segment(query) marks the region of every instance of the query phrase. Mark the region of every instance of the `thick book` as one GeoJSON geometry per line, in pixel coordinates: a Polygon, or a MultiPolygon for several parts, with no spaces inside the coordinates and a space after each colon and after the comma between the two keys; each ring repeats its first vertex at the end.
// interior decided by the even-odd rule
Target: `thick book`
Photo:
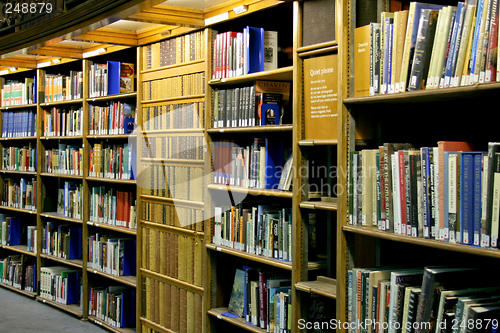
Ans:
{"type": "Polygon", "coordinates": [[[264,71],[264,45],[265,41],[264,30],[263,28],[253,27],[247,26],[245,31],[248,42],[246,46],[245,54],[247,61],[247,67],[243,74],[248,74],[257,72],[264,71]]]}

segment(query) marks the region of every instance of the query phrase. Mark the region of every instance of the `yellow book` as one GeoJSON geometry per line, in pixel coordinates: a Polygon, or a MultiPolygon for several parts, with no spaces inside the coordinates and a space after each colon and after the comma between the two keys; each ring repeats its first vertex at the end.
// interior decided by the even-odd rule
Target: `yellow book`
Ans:
{"type": "Polygon", "coordinates": [[[370,91],[370,25],[364,25],[366,26],[359,27],[354,30],[354,97],[368,96],[370,91]]]}

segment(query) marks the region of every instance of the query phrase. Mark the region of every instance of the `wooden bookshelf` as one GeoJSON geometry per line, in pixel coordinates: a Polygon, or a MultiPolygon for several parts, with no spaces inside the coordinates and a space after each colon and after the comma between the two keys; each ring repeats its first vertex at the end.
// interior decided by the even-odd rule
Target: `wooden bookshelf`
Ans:
{"type": "Polygon", "coordinates": [[[268,331],[265,330],[248,323],[242,318],[233,318],[229,316],[224,315],[224,313],[228,313],[230,311],[225,307],[209,309],[208,312],[209,315],[218,319],[228,322],[235,326],[243,329],[250,332],[259,333],[263,333],[268,331]]]}
{"type": "Polygon", "coordinates": [[[308,293],[315,294],[329,298],[336,299],[336,291],[337,287],[336,280],[334,279],[322,276],[320,276],[314,281],[302,281],[295,284],[295,288],[300,291],[308,293]]]}

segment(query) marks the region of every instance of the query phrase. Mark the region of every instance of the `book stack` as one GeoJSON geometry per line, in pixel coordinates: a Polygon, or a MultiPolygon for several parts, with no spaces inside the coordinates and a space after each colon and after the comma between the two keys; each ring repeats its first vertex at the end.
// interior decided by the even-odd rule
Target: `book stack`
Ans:
{"type": "MultiPolygon", "coordinates": [[[[472,85],[479,83],[492,82],[500,80],[497,70],[498,20],[498,4],[496,0],[480,0],[471,2],[458,2],[457,6],[446,6],[411,2],[409,10],[394,13],[382,12],[380,22],[356,29],[358,50],[355,54],[359,62],[355,62],[355,66],[359,66],[360,73],[366,70],[366,81],[362,74],[358,79],[368,85],[370,95],[385,94],[424,89],[433,89],[472,85]]],[[[357,91],[368,91],[358,86],[357,91]]]]}
{"type": "Polygon", "coordinates": [[[241,147],[230,141],[221,141],[213,143],[214,179],[214,184],[222,184],[247,188],[264,189],[277,189],[284,190],[288,189],[290,185],[289,181],[291,169],[291,163],[287,163],[288,170],[284,170],[284,150],[282,141],[272,140],[268,138],[255,138],[252,144],[247,146],[241,147]]]}
{"type": "Polygon", "coordinates": [[[89,135],[106,135],[129,134],[133,132],[135,121],[135,105],[121,102],[111,102],[106,106],[90,105],[89,128],[89,135]]]}
{"type": "Polygon", "coordinates": [[[213,42],[212,79],[221,79],[243,75],[261,71],[278,69],[278,32],[265,30],[262,28],[247,26],[240,32],[229,31],[217,34],[213,42]]]}
{"type": "Polygon", "coordinates": [[[131,192],[117,191],[112,188],[107,188],[103,186],[99,186],[95,187],[91,187],[90,211],[89,220],[93,222],[101,223],[128,228],[135,228],[137,224],[136,207],[135,200],[132,199],[133,196],[131,192]]]}
{"type": "Polygon", "coordinates": [[[240,269],[236,269],[233,286],[228,307],[228,312],[221,314],[230,317],[239,317],[244,318],[246,322],[252,325],[271,332],[290,332],[292,324],[291,315],[292,304],[291,295],[291,280],[289,275],[282,272],[246,267],[240,269]]]}
{"type": "Polygon", "coordinates": [[[439,332],[451,327],[467,327],[467,323],[473,323],[477,320],[486,323],[491,327],[492,322],[496,322],[500,311],[499,293],[500,289],[496,281],[483,270],[475,268],[430,266],[423,268],[396,269],[387,267],[373,268],[355,268],[348,271],[348,297],[347,318],[348,322],[359,322],[370,323],[365,327],[374,331],[388,330],[387,327],[412,329],[416,332],[428,331],[430,327],[434,327],[439,332]]]}
{"type": "Polygon", "coordinates": [[[369,149],[351,153],[351,161],[349,182],[350,214],[349,223],[356,225],[375,225],[381,230],[417,237],[429,238],[441,241],[485,247],[498,247],[499,225],[497,186],[496,180],[500,164],[500,143],[489,143],[487,151],[472,151],[472,145],[466,142],[440,141],[436,147],[410,148],[409,144],[386,143],[378,149],[369,149]]]}
{"type": "Polygon", "coordinates": [[[134,91],[134,81],[135,75],[134,68],[134,64],[130,63],[122,63],[118,61],[107,61],[106,64],[90,63],[89,80],[89,97],[92,98],[117,94],[124,93],[129,93],[134,91]]]}
{"type": "Polygon", "coordinates": [[[65,305],[74,304],[79,304],[80,300],[80,291],[81,285],[80,278],[82,274],[80,270],[74,270],[61,266],[54,266],[50,267],[41,267],[40,291],[39,297],[65,305]]]}
{"type": "Polygon", "coordinates": [[[42,253],[45,254],[56,256],[63,259],[82,259],[82,248],[81,237],[82,229],[79,227],[73,227],[67,224],[62,224],[55,222],[47,222],[43,228],[42,253]]]}
{"type": "Polygon", "coordinates": [[[63,143],[59,143],[57,148],[49,149],[45,150],[43,161],[43,172],[66,175],[83,176],[83,148],[80,146],[63,143]]]}
{"type": "Polygon", "coordinates": [[[126,143],[122,145],[112,145],[101,143],[96,143],[89,151],[89,176],[92,177],[127,180],[134,179],[133,168],[133,160],[132,156],[136,153],[132,149],[133,146],[126,143]]]}
{"type": "Polygon", "coordinates": [[[29,110],[24,111],[20,110],[21,111],[4,111],[2,118],[2,138],[30,137],[36,136],[36,119],[37,117],[36,112],[29,110]]]}
{"type": "Polygon", "coordinates": [[[54,74],[45,74],[44,83],[44,102],[49,103],[70,100],[80,99],[83,95],[83,71],[70,71],[70,75],[54,74]]]}
{"type": "Polygon", "coordinates": [[[89,290],[89,302],[88,315],[99,319],[111,326],[118,328],[135,327],[135,290],[129,287],[119,286],[111,286],[107,287],[91,287],[89,290]]]}
{"type": "Polygon", "coordinates": [[[83,198],[83,185],[75,183],[76,182],[67,181],[63,183],[63,187],[58,189],[57,214],[63,214],[64,216],[76,219],[81,219],[83,215],[82,216],[83,198]]]}
{"type": "Polygon", "coordinates": [[[21,148],[19,147],[8,147],[2,148],[2,169],[11,171],[36,172],[37,149],[32,147],[30,142],[29,145],[21,148]]]}
{"type": "Polygon", "coordinates": [[[110,274],[117,276],[121,276],[136,275],[136,240],[132,239],[109,236],[97,233],[88,237],[88,267],[110,274]]]}
{"type": "Polygon", "coordinates": [[[72,107],[69,109],[53,107],[52,109],[44,109],[43,128],[43,136],[81,136],[83,133],[82,129],[83,123],[83,108],[72,107]]]}
{"type": "Polygon", "coordinates": [[[143,119],[144,121],[142,125],[143,129],[148,131],[157,130],[184,129],[203,129],[204,121],[205,102],[194,102],[192,103],[179,103],[159,105],[149,107],[143,107],[143,119]]]}
{"type": "Polygon", "coordinates": [[[30,211],[36,211],[37,196],[36,193],[36,177],[29,180],[25,178],[7,178],[3,180],[2,203],[3,206],[29,210],[30,211]]]}
{"type": "Polygon", "coordinates": [[[247,252],[248,253],[285,261],[291,261],[292,256],[291,221],[291,208],[282,208],[277,206],[265,204],[254,206],[244,207],[241,205],[237,207],[224,207],[216,206],[214,212],[213,243],[219,245],[247,252]]]}
{"type": "Polygon", "coordinates": [[[7,80],[3,83],[1,91],[2,97],[2,107],[19,105],[36,104],[36,83],[35,77],[26,77],[23,82],[15,80],[7,80]]]}
{"type": "Polygon", "coordinates": [[[205,42],[205,31],[198,31],[193,33],[180,36],[168,39],[155,43],[143,47],[143,54],[144,58],[142,70],[153,69],[188,62],[200,60],[204,59],[205,42]]]}
{"type": "Polygon", "coordinates": [[[147,81],[143,81],[143,97],[142,95],[143,100],[156,100],[170,98],[176,98],[184,96],[201,95],[205,94],[205,72],[198,72],[200,73],[195,73],[176,76],[147,81]]]}

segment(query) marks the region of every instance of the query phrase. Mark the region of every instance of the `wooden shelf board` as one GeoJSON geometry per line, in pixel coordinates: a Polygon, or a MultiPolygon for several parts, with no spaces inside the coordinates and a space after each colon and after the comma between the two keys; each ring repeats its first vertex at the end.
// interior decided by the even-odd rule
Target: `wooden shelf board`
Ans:
{"type": "Polygon", "coordinates": [[[1,169],[0,172],[4,174],[12,174],[29,175],[36,176],[37,174],[37,172],[23,171],[15,171],[5,170],[1,169]]]}
{"type": "Polygon", "coordinates": [[[39,216],[55,219],[69,222],[78,223],[83,223],[81,219],[77,219],[64,216],[63,214],[52,212],[44,212],[39,214],[41,215],[39,216]]]}
{"type": "Polygon", "coordinates": [[[87,221],[87,225],[115,231],[132,235],[136,235],[138,230],[134,229],[117,226],[111,225],[104,223],[95,222],[87,221]]]}
{"type": "Polygon", "coordinates": [[[25,105],[20,105],[4,106],[0,107],[0,111],[4,111],[12,109],[19,109],[28,108],[32,108],[37,106],[37,104],[23,104],[25,105]]]}
{"type": "Polygon", "coordinates": [[[21,140],[36,140],[37,137],[35,136],[30,136],[28,137],[14,137],[0,138],[0,141],[4,141],[21,140]]]}
{"type": "Polygon", "coordinates": [[[118,276],[114,275],[95,269],[88,267],[87,266],[87,271],[94,274],[100,275],[105,277],[116,281],[127,285],[129,286],[136,287],[137,283],[137,278],[135,275],[125,276],[118,276]]]}
{"type": "Polygon", "coordinates": [[[193,61],[187,62],[171,65],[159,67],[151,69],[141,70],[140,73],[143,74],[152,73],[160,71],[172,69],[182,67],[188,66],[199,63],[202,63],[206,60],[202,59],[198,59],[193,61]]]}
{"type": "Polygon", "coordinates": [[[500,82],[493,82],[491,83],[478,84],[471,86],[467,86],[447,88],[440,89],[424,90],[382,95],[359,97],[351,97],[344,99],[344,104],[349,106],[362,105],[393,104],[399,104],[425,102],[444,101],[454,98],[465,99],[477,98],[483,94],[497,90],[500,90],[500,82]]]}
{"type": "Polygon", "coordinates": [[[17,245],[13,246],[7,245],[0,245],[0,247],[6,249],[10,250],[23,254],[35,257],[38,255],[34,253],[29,251],[28,252],[28,247],[25,245],[17,245]]]}
{"type": "Polygon", "coordinates": [[[4,283],[0,283],[0,287],[2,287],[19,293],[32,298],[36,298],[37,296],[37,292],[31,292],[23,290],[18,289],[14,287],[4,283]]]}
{"type": "Polygon", "coordinates": [[[201,128],[196,128],[194,129],[175,129],[155,130],[144,130],[142,131],[142,135],[147,136],[159,135],[164,134],[171,134],[169,135],[176,134],[194,134],[192,133],[199,134],[203,134],[205,129],[201,128]]]}
{"type": "Polygon", "coordinates": [[[41,302],[45,304],[48,304],[55,307],[79,317],[83,317],[83,312],[81,307],[79,305],[75,304],[65,305],[58,303],[55,301],[45,299],[37,295],[36,299],[41,302]]]}
{"type": "Polygon", "coordinates": [[[41,108],[42,107],[46,107],[62,105],[75,104],[83,103],[83,99],[74,99],[74,100],[56,101],[57,102],[40,103],[41,108]]]}
{"type": "Polygon", "coordinates": [[[424,246],[431,248],[433,248],[476,255],[487,257],[500,258],[500,251],[494,249],[490,249],[470,246],[468,245],[445,242],[432,239],[417,238],[405,235],[401,235],[379,230],[376,227],[347,225],[342,227],[343,231],[355,233],[377,238],[399,242],[424,246]]]}
{"type": "Polygon", "coordinates": [[[211,250],[228,254],[242,258],[265,264],[268,265],[287,270],[292,270],[292,262],[279,260],[262,256],[251,254],[243,251],[230,248],[214,244],[206,244],[206,247],[211,250]]]}
{"type": "Polygon", "coordinates": [[[40,257],[51,260],[56,261],[65,265],[68,265],[82,269],[83,267],[83,260],[81,259],[65,259],[52,255],[44,254],[40,254],[40,257]]]}
{"type": "Polygon", "coordinates": [[[259,80],[282,81],[293,81],[293,66],[289,66],[274,70],[258,72],[240,76],[223,79],[211,79],[208,83],[213,86],[218,86],[240,84],[252,82],[259,80]]]}
{"type": "Polygon", "coordinates": [[[94,316],[90,315],[88,316],[88,320],[98,325],[103,327],[112,332],[119,333],[126,333],[131,332],[129,333],[135,332],[135,329],[129,328],[118,328],[111,325],[101,320],[94,316]]]}
{"type": "Polygon", "coordinates": [[[35,211],[31,211],[26,209],[22,209],[6,206],[0,206],[0,209],[3,209],[17,212],[31,214],[36,214],[37,212],[35,211]]]}
{"type": "Polygon", "coordinates": [[[335,211],[337,210],[337,202],[319,201],[304,201],[299,204],[300,207],[306,209],[324,210],[335,211]]]}
{"type": "Polygon", "coordinates": [[[113,100],[122,99],[136,98],[137,96],[137,92],[133,92],[129,93],[123,93],[111,95],[96,97],[90,97],[86,99],[88,102],[103,101],[109,101],[113,100]]]}
{"type": "Polygon", "coordinates": [[[50,177],[61,178],[81,179],[83,179],[83,176],[72,175],[66,174],[61,174],[42,172],[44,173],[40,173],[40,176],[50,177]]]}
{"type": "Polygon", "coordinates": [[[124,184],[130,184],[134,185],[136,184],[136,180],[132,180],[114,179],[109,178],[93,177],[86,177],[86,180],[104,182],[108,182],[124,184]]]}
{"type": "Polygon", "coordinates": [[[134,136],[135,138],[135,134],[117,134],[99,135],[92,135],[90,134],[85,136],[87,137],[85,138],[90,139],[127,139],[131,136],[134,136]]]}
{"type": "Polygon", "coordinates": [[[179,96],[173,97],[150,100],[142,100],[141,103],[143,105],[153,104],[158,103],[158,104],[167,102],[178,101],[182,101],[192,99],[203,99],[205,98],[205,94],[198,94],[196,95],[179,96]]]}
{"type": "Polygon", "coordinates": [[[257,133],[280,132],[292,132],[293,128],[293,125],[286,124],[284,125],[274,125],[256,126],[248,127],[226,128],[215,128],[207,129],[207,133],[211,134],[228,133],[226,134],[249,133],[257,133]]]}
{"type": "Polygon", "coordinates": [[[336,139],[326,139],[322,140],[300,140],[298,144],[303,147],[311,146],[326,145],[336,145],[338,144],[338,140],[336,139]]]}
{"type": "Polygon", "coordinates": [[[247,193],[251,195],[268,196],[272,197],[287,198],[292,198],[293,194],[292,192],[276,190],[261,189],[245,188],[233,186],[217,184],[210,184],[206,187],[210,190],[218,190],[235,192],[240,193],[247,193]]]}
{"type": "Polygon", "coordinates": [[[178,205],[183,207],[200,208],[204,208],[205,204],[204,202],[191,201],[189,200],[177,199],[147,195],[141,194],[140,197],[148,201],[155,202],[167,203],[173,205],[178,205]]]}
{"type": "Polygon", "coordinates": [[[297,290],[322,296],[331,298],[336,300],[337,291],[337,287],[336,280],[329,278],[319,276],[317,281],[302,281],[295,284],[297,290]]]}
{"type": "Polygon", "coordinates": [[[80,135],[76,135],[74,136],[44,136],[40,137],[40,140],[82,140],[84,136],[80,135]]]}
{"type": "Polygon", "coordinates": [[[266,330],[262,329],[261,328],[250,324],[245,321],[244,318],[233,318],[223,315],[223,313],[229,312],[228,308],[224,307],[220,307],[222,308],[216,308],[208,310],[208,314],[218,319],[223,320],[241,328],[242,328],[250,332],[259,333],[263,333],[267,332],[266,330]]]}
{"type": "Polygon", "coordinates": [[[204,232],[202,231],[192,230],[183,228],[176,226],[166,225],[153,222],[145,221],[141,220],[140,223],[144,225],[144,227],[166,231],[170,233],[173,233],[179,235],[184,235],[191,238],[196,238],[202,241],[204,240],[204,232]]]}

